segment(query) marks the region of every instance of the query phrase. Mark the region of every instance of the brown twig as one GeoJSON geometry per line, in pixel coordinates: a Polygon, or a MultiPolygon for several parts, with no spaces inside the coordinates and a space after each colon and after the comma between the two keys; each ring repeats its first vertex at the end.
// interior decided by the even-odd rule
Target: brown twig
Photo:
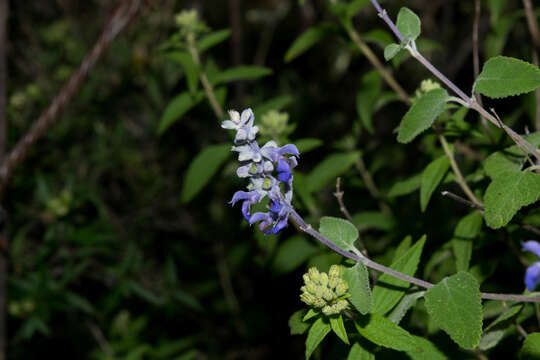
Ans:
{"type": "Polygon", "coordinates": [[[62,111],[81,87],[91,70],[102,56],[113,40],[117,37],[136,16],[142,6],[142,0],[124,0],[116,9],[105,26],[101,35],[91,50],[84,59],[77,72],[73,74],[56,97],[52,101],[49,107],[40,116],[30,129],[8,154],[0,167],[0,195],[4,191],[6,185],[13,173],[15,169],[27,156],[34,143],[45,134],[58,119],[62,111]]]}
{"type": "Polygon", "coordinates": [[[88,322],[87,325],[92,335],[103,352],[108,358],[114,358],[115,355],[113,350],[111,346],[105,337],[101,329],[96,324],[92,322],[88,322]]]}
{"type": "Polygon", "coordinates": [[[539,25],[535,15],[534,8],[533,8],[531,0],[523,0],[523,4],[525,9],[525,12],[529,31],[533,40],[533,43],[536,48],[540,49],[540,36],[539,25]]]}
{"type": "MultiPolygon", "coordinates": [[[[341,189],[340,182],[341,178],[339,176],[336,181],[336,192],[333,194],[336,198],[340,207],[340,211],[342,212],[347,220],[353,224],[355,224],[354,220],[348,210],[344,203],[343,199],[344,193],[341,189]]],[[[368,253],[366,248],[363,242],[362,241],[360,235],[358,239],[357,238],[357,243],[358,243],[364,255],[368,256],[368,253]]]]}
{"type": "Polygon", "coordinates": [[[537,228],[533,226],[525,224],[521,225],[522,228],[531,232],[539,236],[540,236],[540,229],[537,228]]]}
{"type": "Polygon", "coordinates": [[[448,191],[444,191],[440,193],[442,194],[440,195],[448,197],[456,201],[481,211],[485,211],[484,210],[483,206],[480,206],[453,193],[448,191]]]}

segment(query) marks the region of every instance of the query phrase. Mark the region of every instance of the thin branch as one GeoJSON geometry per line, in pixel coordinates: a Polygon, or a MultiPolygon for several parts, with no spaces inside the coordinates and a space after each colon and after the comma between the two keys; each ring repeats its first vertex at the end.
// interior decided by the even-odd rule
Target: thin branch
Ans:
{"type": "MultiPolygon", "coordinates": [[[[435,67],[421,54],[415,49],[409,46],[408,48],[412,56],[415,58],[426,68],[456,94],[469,105],[469,107],[479,113],[497,127],[503,128],[516,143],[524,146],[528,151],[534,155],[536,159],[540,160],[540,152],[518,134],[504,124],[500,124],[494,116],[486,110],[473,98],[467,95],[458,87],[435,67]]],[[[400,41],[403,41],[403,36],[392,21],[388,16],[385,10],[384,11],[376,0],[370,0],[372,4],[377,10],[379,15],[388,25],[400,41]]]]}
{"type": "Polygon", "coordinates": [[[539,236],[540,236],[540,229],[537,228],[533,226],[525,224],[521,225],[522,228],[531,232],[539,236]]]}
{"type": "Polygon", "coordinates": [[[43,136],[58,119],[62,111],[81,87],[88,75],[95,65],[101,58],[111,43],[126,27],[135,17],[142,6],[142,0],[124,0],[120,6],[118,6],[105,26],[103,32],[91,50],[84,59],[77,72],[73,74],[56,97],[52,101],[50,105],[41,115],[26,134],[15,146],[9,153],[3,162],[0,167],[0,194],[4,191],[6,185],[13,173],[15,169],[27,156],[31,148],[39,138],[43,136]]]}
{"type": "MultiPolygon", "coordinates": [[[[344,193],[341,189],[340,184],[341,179],[339,176],[336,181],[336,192],[333,194],[336,198],[340,207],[340,210],[344,215],[347,220],[353,224],[355,223],[354,220],[345,205],[343,199],[344,193]]],[[[363,242],[362,241],[360,235],[357,241],[357,242],[362,252],[367,256],[368,254],[367,250],[363,242]]]]}
{"type": "Polygon", "coordinates": [[[105,337],[102,331],[101,330],[96,324],[92,322],[88,322],[87,325],[92,335],[103,352],[108,358],[114,358],[115,355],[113,350],[111,346],[105,337]]]}
{"type": "Polygon", "coordinates": [[[454,200],[463,204],[477,209],[481,211],[485,211],[483,206],[479,206],[476,204],[457,195],[451,192],[447,191],[444,191],[440,193],[443,196],[449,197],[454,200]]]}
{"type": "MultiPolygon", "coordinates": [[[[293,209],[289,217],[289,219],[297,229],[313,237],[332,250],[339,254],[356,262],[361,262],[369,268],[385,273],[397,278],[424,288],[428,289],[434,286],[434,284],[402,273],[377,263],[364,256],[363,254],[359,252],[353,253],[345,250],[332,242],[315,230],[314,230],[312,226],[306,223],[298,213],[293,209]]],[[[508,294],[486,293],[479,293],[483,299],[506,301],[527,302],[540,303],[540,296],[535,297],[531,296],[508,294]]]]}
{"type": "Polygon", "coordinates": [[[525,12],[529,31],[533,40],[533,43],[536,48],[540,49],[540,35],[539,26],[534,10],[531,0],[523,0],[523,4],[525,9],[525,12]]]}
{"type": "Polygon", "coordinates": [[[445,137],[443,135],[439,135],[439,139],[446,155],[449,158],[451,167],[456,177],[456,181],[460,186],[469,199],[478,207],[484,207],[481,203],[476,197],[469,187],[462,175],[460,170],[450,149],[445,137]]]}
{"type": "Polygon", "coordinates": [[[378,201],[378,206],[382,212],[388,214],[392,214],[390,207],[382,200],[380,192],[373,179],[370,172],[367,169],[361,155],[357,157],[355,162],[355,166],[359,172],[371,196],[378,201]]]}

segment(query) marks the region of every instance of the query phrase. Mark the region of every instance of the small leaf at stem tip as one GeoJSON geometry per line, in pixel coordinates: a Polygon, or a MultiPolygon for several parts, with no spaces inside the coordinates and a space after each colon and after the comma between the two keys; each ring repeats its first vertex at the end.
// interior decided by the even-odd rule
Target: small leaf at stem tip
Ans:
{"type": "Polygon", "coordinates": [[[398,14],[396,25],[405,40],[409,39],[414,41],[420,35],[421,29],[421,23],[420,19],[414,12],[407,8],[403,6],[398,14]]]}
{"type": "Polygon", "coordinates": [[[384,52],[384,57],[386,61],[393,59],[402,48],[402,46],[398,44],[394,43],[392,43],[385,47],[384,52]]]}
{"type": "Polygon", "coordinates": [[[493,98],[501,98],[523,94],[535,90],[540,84],[540,69],[536,66],[521,60],[509,57],[498,56],[488,60],[485,64],[482,71],[476,80],[474,86],[474,92],[493,98]]]}
{"type": "Polygon", "coordinates": [[[344,324],[343,319],[341,315],[337,315],[339,316],[334,316],[330,317],[330,321],[331,327],[333,331],[341,340],[347,344],[349,344],[349,342],[346,330],[344,324]]]}

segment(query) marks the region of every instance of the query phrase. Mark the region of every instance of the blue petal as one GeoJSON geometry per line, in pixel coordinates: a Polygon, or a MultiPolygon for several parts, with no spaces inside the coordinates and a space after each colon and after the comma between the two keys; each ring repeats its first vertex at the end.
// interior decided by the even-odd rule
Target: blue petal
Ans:
{"type": "Polygon", "coordinates": [[[279,213],[281,211],[282,207],[282,205],[277,201],[271,200],[270,202],[270,206],[269,208],[271,212],[275,213],[279,213]]]}
{"type": "Polygon", "coordinates": [[[528,251],[533,252],[536,256],[540,258],[540,243],[536,241],[531,240],[523,243],[522,244],[522,251],[528,251]]]}
{"type": "Polygon", "coordinates": [[[249,201],[250,200],[245,200],[242,205],[242,213],[245,219],[249,222],[251,217],[249,213],[251,204],[249,201]]]}
{"type": "Polygon", "coordinates": [[[291,179],[292,175],[289,171],[285,171],[283,172],[279,172],[277,176],[277,179],[282,182],[286,183],[287,182],[291,179]]]}
{"type": "Polygon", "coordinates": [[[279,149],[278,152],[279,155],[288,154],[299,156],[299,152],[296,146],[292,144],[287,144],[279,149]]]}
{"type": "Polygon", "coordinates": [[[271,222],[272,220],[269,214],[268,213],[258,212],[251,216],[250,221],[249,219],[250,224],[252,224],[259,221],[267,222],[271,222]]]}
{"type": "Polygon", "coordinates": [[[533,291],[536,286],[540,280],[540,261],[534,263],[530,266],[527,268],[525,276],[525,283],[529,291],[533,291]]]}
{"type": "Polygon", "coordinates": [[[250,193],[243,191],[238,191],[234,193],[233,197],[229,203],[229,204],[234,205],[237,201],[242,200],[248,199],[250,197],[250,193]]]}

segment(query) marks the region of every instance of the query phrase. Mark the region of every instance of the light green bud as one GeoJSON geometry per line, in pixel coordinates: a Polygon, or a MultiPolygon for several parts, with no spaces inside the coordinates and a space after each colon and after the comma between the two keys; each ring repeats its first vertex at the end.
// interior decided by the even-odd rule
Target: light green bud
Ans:
{"type": "Polygon", "coordinates": [[[316,285],[315,290],[313,293],[317,298],[323,298],[326,288],[321,286],[317,286],[316,285]]]}
{"type": "Polygon", "coordinates": [[[308,274],[303,274],[303,279],[305,284],[309,283],[310,282],[311,282],[310,278],[309,278],[308,274]]]}
{"type": "Polygon", "coordinates": [[[314,294],[316,290],[317,286],[312,282],[308,282],[304,287],[309,293],[314,294]]]}
{"type": "Polygon", "coordinates": [[[341,279],[340,278],[336,276],[330,275],[329,280],[328,286],[330,289],[334,289],[341,281],[341,279]]]}
{"type": "Polygon", "coordinates": [[[323,315],[324,314],[328,316],[334,314],[333,310],[334,309],[330,306],[327,305],[322,308],[323,315]]]}
{"type": "Polygon", "coordinates": [[[337,284],[335,288],[335,292],[338,297],[341,296],[345,295],[348,289],[348,286],[346,282],[342,280],[337,284]]]}
{"type": "Polygon", "coordinates": [[[326,304],[326,302],[321,298],[314,298],[312,305],[313,306],[317,308],[321,308],[325,306],[326,304]]]}
{"type": "Polygon", "coordinates": [[[337,308],[338,312],[340,312],[348,308],[348,302],[346,300],[342,299],[343,300],[340,300],[335,304],[337,308]]]}
{"type": "Polygon", "coordinates": [[[323,272],[322,274],[321,272],[320,284],[325,287],[329,284],[328,283],[329,279],[327,274],[323,272]]]}
{"type": "Polygon", "coordinates": [[[316,283],[318,283],[320,279],[320,274],[318,270],[314,267],[311,267],[308,271],[308,272],[310,279],[316,283]]]}
{"type": "Polygon", "coordinates": [[[421,82],[420,88],[422,92],[428,92],[435,89],[441,88],[440,84],[430,79],[426,79],[421,82]]]}
{"type": "Polygon", "coordinates": [[[323,296],[322,296],[326,301],[330,301],[334,299],[335,297],[335,295],[333,291],[327,288],[324,291],[323,296]]]}
{"type": "Polygon", "coordinates": [[[316,299],[311,294],[307,293],[302,293],[300,296],[301,301],[302,301],[308,305],[313,305],[316,299]]]}
{"type": "Polygon", "coordinates": [[[340,275],[340,266],[338,265],[332,265],[329,270],[328,275],[331,277],[339,277],[340,275]]]}

